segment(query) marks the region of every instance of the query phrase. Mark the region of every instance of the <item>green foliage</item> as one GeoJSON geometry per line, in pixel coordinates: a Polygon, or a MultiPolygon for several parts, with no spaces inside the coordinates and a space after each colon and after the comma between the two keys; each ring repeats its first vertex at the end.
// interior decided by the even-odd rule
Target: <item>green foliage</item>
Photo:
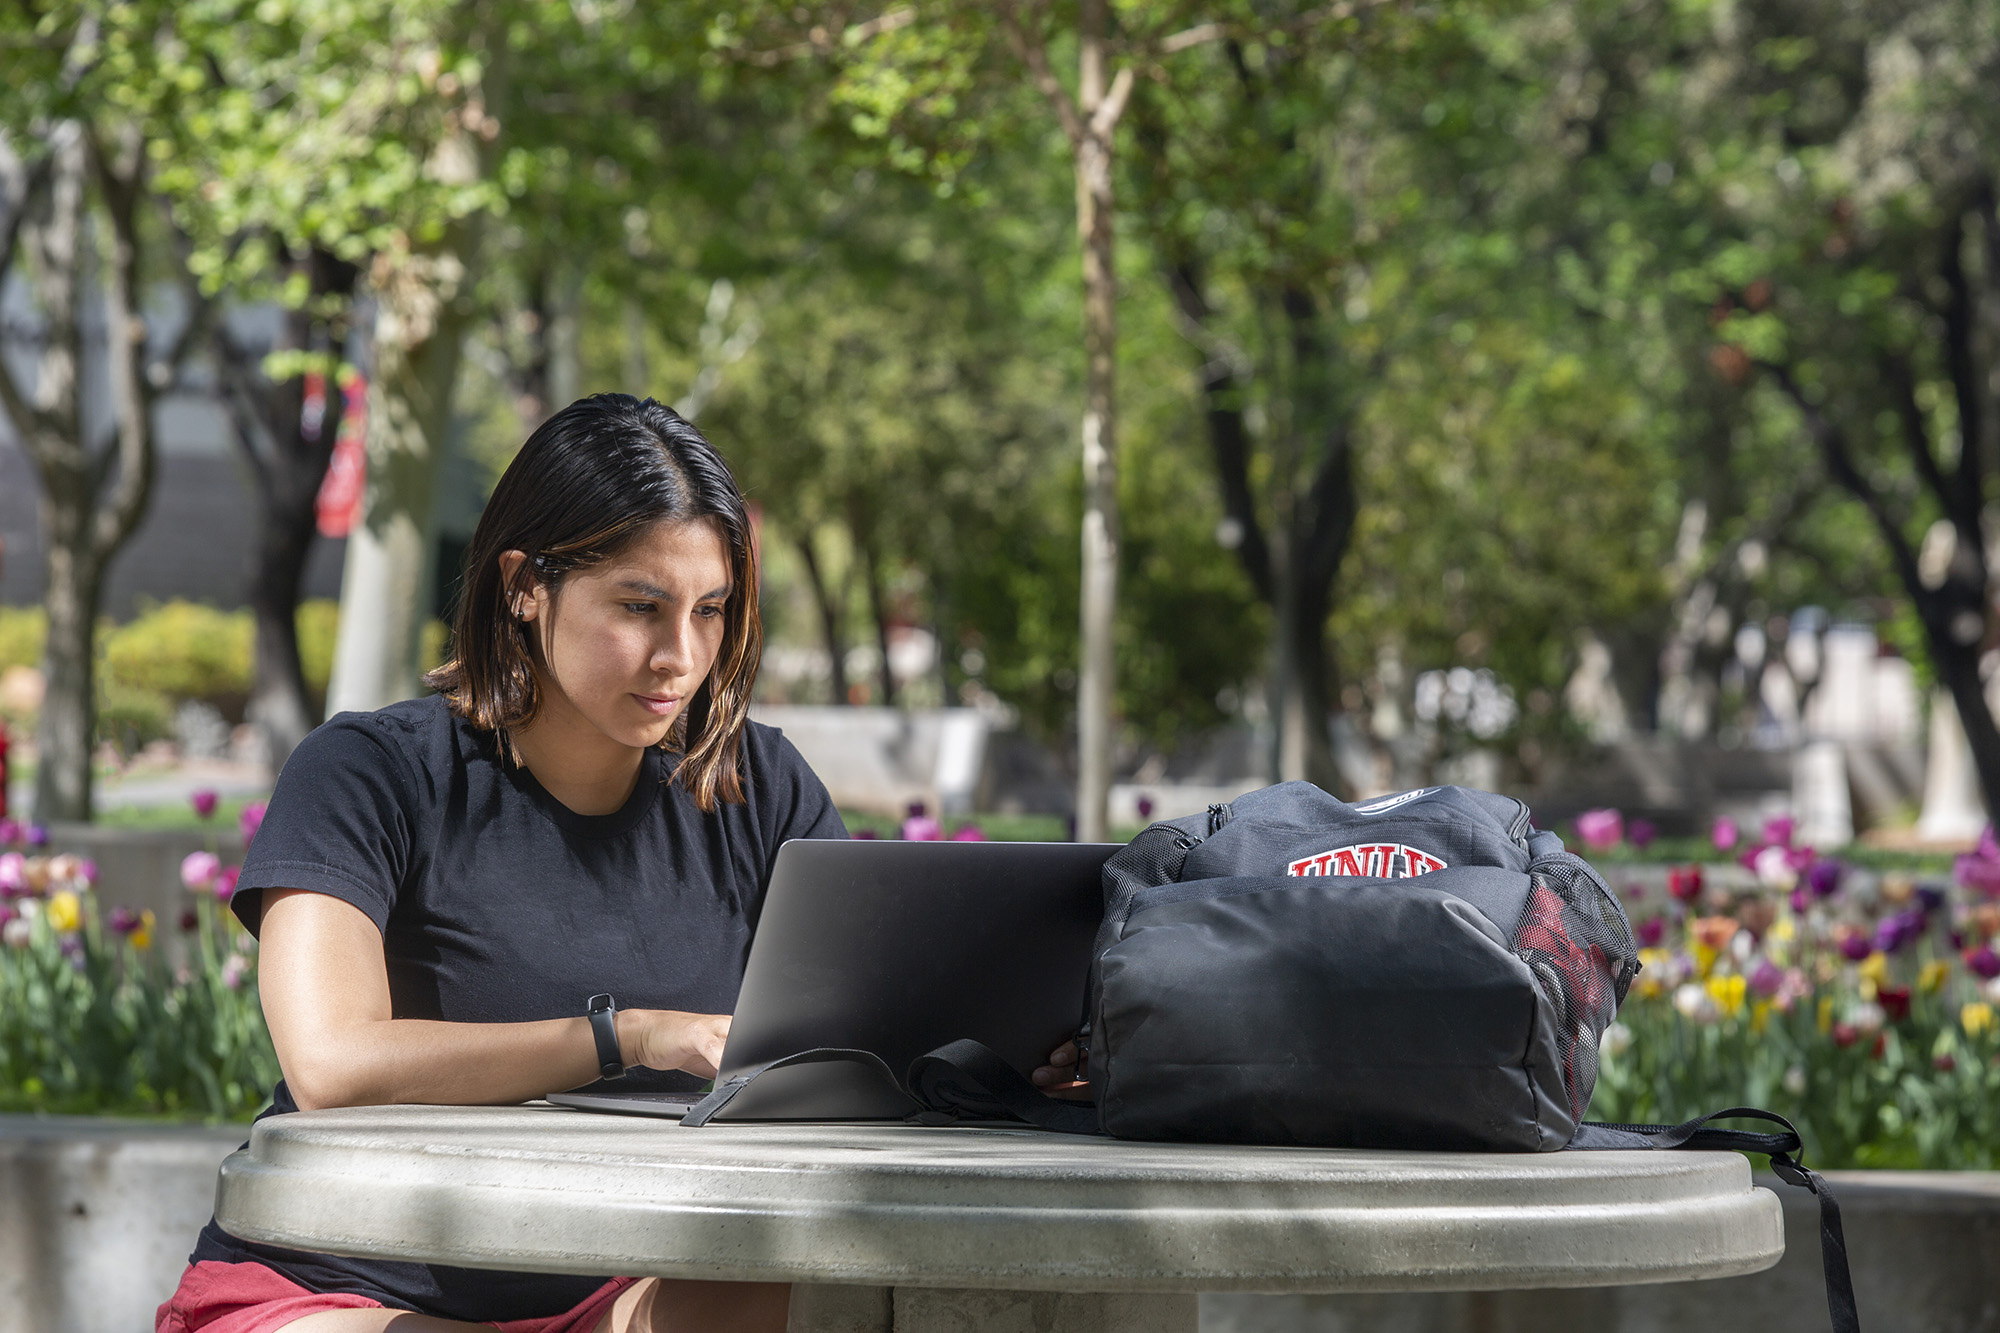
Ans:
{"type": "Polygon", "coordinates": [[[35,667],[40,663],[46,631],[46,613],[39,607],[22,607],[0,606],[0,671],[15,666],[35,667]]]}
{"type": "Polygon", "coordinates": [[[228,612],[208,605],[176,599],[143,611],[138,617],[104,634],[100,640],[108,685],[174,699],[217,699],[248,695],[252,672],[252,624],[247,612],[228,612]]]}

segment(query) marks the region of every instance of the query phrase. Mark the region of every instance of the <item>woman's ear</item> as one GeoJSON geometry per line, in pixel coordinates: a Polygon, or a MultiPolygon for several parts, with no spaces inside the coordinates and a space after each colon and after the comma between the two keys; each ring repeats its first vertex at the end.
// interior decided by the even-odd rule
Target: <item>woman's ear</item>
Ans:
{"type": "Polygon", "coordinates": [[[539,618],[542,596],[541,584],[531,577],[523,578],[521,573],[526,561],[525,551],[509,549],[498,556],[501,576],[501,586],[505,591],[507,616],[523,622],[530,622],[539,618]]]}

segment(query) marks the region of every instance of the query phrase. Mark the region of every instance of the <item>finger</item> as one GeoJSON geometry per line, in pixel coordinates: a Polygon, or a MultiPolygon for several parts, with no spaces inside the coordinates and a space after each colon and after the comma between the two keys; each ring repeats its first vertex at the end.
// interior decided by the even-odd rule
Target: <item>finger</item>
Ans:
{"type": "Polygon", "coordinates": [[[1077,1062],[1078,1054],[1077,1048],[1072,1041],[1056,1049],[1049,1058],[1049,1064],[1057,1068],[1072,1066],[1077,1062]]]}

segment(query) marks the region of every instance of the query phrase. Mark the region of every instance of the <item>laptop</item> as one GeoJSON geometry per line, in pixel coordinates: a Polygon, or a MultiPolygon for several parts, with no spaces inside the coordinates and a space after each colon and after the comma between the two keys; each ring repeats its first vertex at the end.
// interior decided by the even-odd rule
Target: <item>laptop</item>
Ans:
{"type": "MultiPolygon", "coordinates": [[[[1092,945],[1102,918],[1101,868],[1120,844],[792,840],[778,850],[720,1068],[723,1079],[787,1055],[818,1047],[861,1049],[875,1053],[899,1079],[917,1057],[960,1037],[978,1040],[1027,1075],[1078,1027],[1092,945]]],[[[844,1061],[774,1069],[758,1076],[716,1120],[901,1120],[920,1108],[906,1094],[868,1066],[844,1061]]],[[[637,1089],[627,1092],[601,1086],[548,1096],[550,1103],[588,1111],[680,1118],[703,1094],[637,1089]]]]}

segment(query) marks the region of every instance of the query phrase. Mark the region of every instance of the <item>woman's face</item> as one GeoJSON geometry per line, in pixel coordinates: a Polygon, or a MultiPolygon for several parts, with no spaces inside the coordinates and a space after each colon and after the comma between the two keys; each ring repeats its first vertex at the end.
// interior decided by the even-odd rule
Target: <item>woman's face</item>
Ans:
{"type": "Polygon", "coordinates": [[[720,529],[710,520],[655,523],[616,558],[567,576],[553,601],[542,586],[522,600],[522,618],[537,623],[544,660],[545,702],[541,720],[560,723],[565,731],[595,732],[619,745],[641,748],[659,743],[707,676],[719,652],[725,625],[724,606],[733,592],[726,544],[720,529]]]}

